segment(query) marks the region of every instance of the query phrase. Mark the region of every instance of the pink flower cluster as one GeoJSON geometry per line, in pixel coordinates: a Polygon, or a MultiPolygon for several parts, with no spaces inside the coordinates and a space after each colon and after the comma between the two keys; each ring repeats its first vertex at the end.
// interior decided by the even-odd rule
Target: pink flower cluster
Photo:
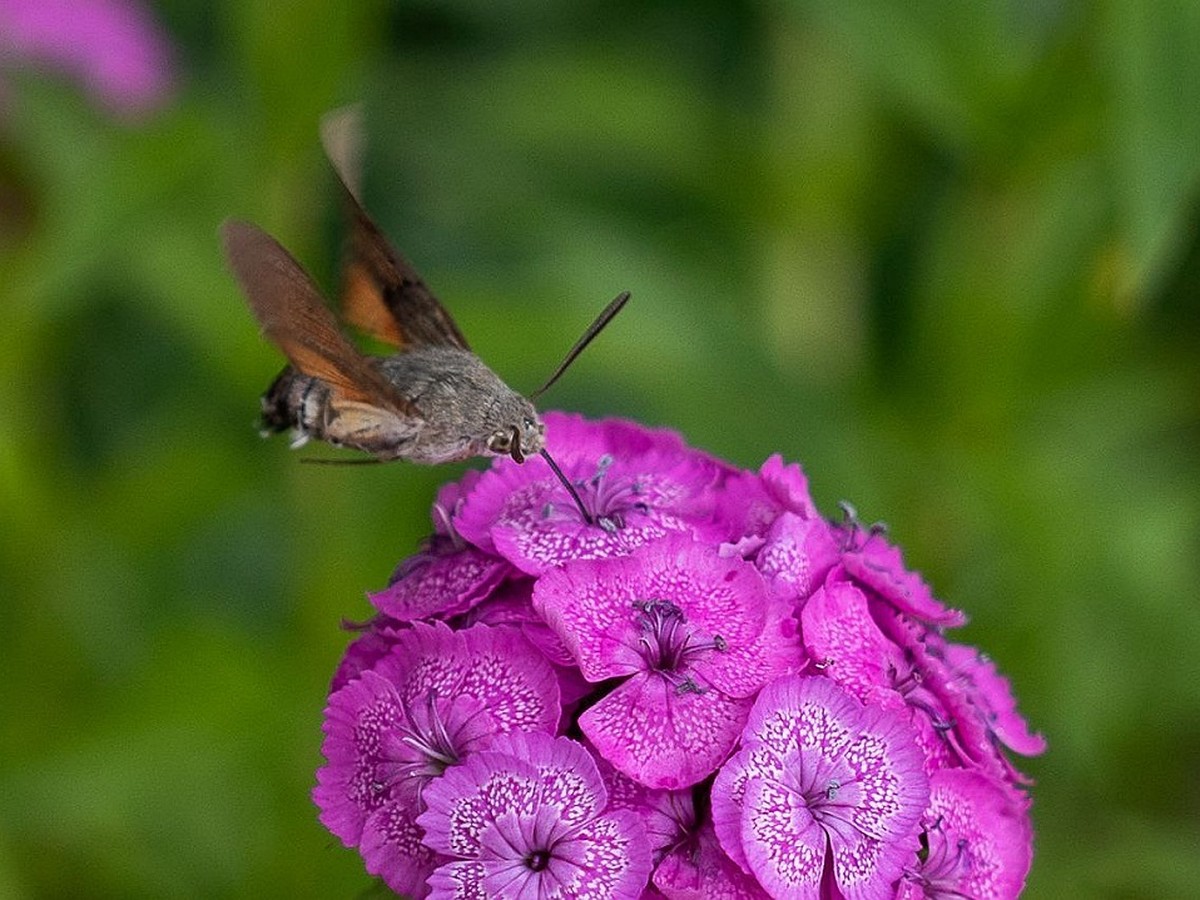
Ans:
{"type": "Polygon", "coordinates": [[[325,720],[325,759],[314,795],[322,822],[397,893],[416,898],[938,898],[1018,896],[1031,863],[1032,837],[1025,783],[1002,750],[1035,755],[1045,747],[1018,714],[1008,685],[985,657],[944,637],[964,616],[943,606],[878,530],[819,516],[801,469],[772,456],[756,473],[740,470],[686,446],[677,435],[624,422],[546,415],[550,451],[580,494],[586,517],[540,457],[519,466],[507,458],[442,489],[433,508],[434,532],[421,552],[401,565],[388,588],[370,597],[379,614],[351,645],[334,679],[325,720]]]}

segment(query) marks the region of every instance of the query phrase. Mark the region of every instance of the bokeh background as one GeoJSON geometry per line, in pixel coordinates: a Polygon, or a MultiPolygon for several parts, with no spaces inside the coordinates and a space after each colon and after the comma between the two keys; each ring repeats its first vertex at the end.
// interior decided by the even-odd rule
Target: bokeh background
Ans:
{"type": "Polygon", "coordinates": [[[624,288],[635,301],[547,398],[546,405],[676,427],[693,443],[750,467],[777,450],[804,463],[823,510],[851,499],[865,521],[883,519],[942,597],[972,615],[964,636],[996,658],[1051,750],[1022,766],[1033,776],[1038,848],[1027,897],[1192,897],[1200,880],[1200,205],[1200,5],[1184,0],[838,2],[818,0],[428,2],[0,0],[0,897],[352,897],[372,889],[359,860],[321,829],[310,801],[327,681],[347,640],[339,622],[368,615],[365,597],[425,535],[433,490],[461,468],[302,466],[282,438],[263,443],[254,429],[258,398],[282,360],[260,337],[220,257],[215,229],[225,216],[249,217],[277,235],[329,286],[341,236],[336,195],[316,138],[322,112],[361,99],[368,121],[366,204],[447,303],[481,355],[519,390],[537,386],[601,305],[624,288]]]}

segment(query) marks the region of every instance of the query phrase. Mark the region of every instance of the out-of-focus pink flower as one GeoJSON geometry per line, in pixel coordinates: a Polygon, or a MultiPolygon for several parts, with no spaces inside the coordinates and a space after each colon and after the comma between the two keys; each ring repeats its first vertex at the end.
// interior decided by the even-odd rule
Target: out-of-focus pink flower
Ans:
{"type": "Polygon", "coordinates": [[[80,80],[92,96],[118,115],[129,116],[145,112],[163,102],[171,84],[171,50],[168,38],[146,8],[135,0],[0,0],[0,68],[28,65],[56,69],[80,80]]]}

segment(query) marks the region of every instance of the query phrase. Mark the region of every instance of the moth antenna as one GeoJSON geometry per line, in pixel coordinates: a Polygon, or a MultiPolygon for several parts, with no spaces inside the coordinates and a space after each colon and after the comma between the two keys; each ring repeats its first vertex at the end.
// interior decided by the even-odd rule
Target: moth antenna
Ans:
{"type": "MultiPolygon", "coordinates": [[[[542,448],[539,452],[559,480],[570,494],[577,506],[586,524],[591,525],[595,524],[595,519],[587,510],[576,488],[564,474],[545,448],[542,448]]],[[[628,299],[628,294],[624,294],[625,299],[628,299]]]]}
{"type": "Polygon", "coordinates": [[[551,387],[590,343],[609,323],[620,311],[631,297],[630,292],[624,291],[611,301],[581,336],[546,382],[539,388],[529,395],[530,399],[535,399],[551,387]]]}

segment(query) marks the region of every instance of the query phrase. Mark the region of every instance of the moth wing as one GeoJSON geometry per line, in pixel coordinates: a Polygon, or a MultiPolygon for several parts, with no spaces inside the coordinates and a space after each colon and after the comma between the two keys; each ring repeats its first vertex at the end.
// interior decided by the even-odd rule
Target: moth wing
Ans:
{"type": "Polygon", "coordinates": [[[284,352],[293,366],[303,374],[318,378],[332,386],[346,398],[404,415],[419,416],[418,410],[351,343],[341,331],[315,285],[299,264],[275,239],[251,224],[230,220],[220,227],[226,256],[255,316],[267,337],[284,352]]]}
{"type": "Polygon", "coordinates": [[[362,206],[360,184],[362,142],[361,109],[357,105],[334,111],[324,118],[321,129],[322,144],[339,182],[351,227],[348,250],[343,270],[340,304],[342,319],[365,333],[399,348],[414,346],[448,346],[469,350],[469,345],[449,313],[431,291],[412,265],[390,244],[362,206]]]}

